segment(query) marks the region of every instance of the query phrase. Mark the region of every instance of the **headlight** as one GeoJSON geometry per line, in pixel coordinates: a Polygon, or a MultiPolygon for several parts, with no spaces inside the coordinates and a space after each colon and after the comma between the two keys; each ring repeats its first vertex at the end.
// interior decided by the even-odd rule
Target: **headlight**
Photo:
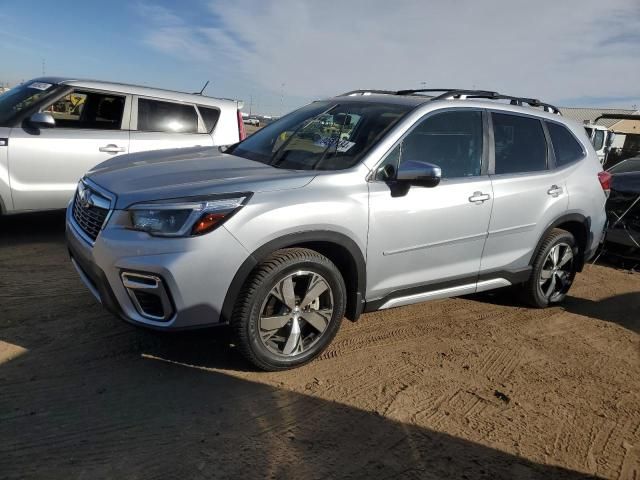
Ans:
{"type": "Polygon", "coordinates": [[[246,195],[229,198],[209,199],[199,199],[180,201],[156,202],[132,205],[129,209],[131,223],[130,228],[136,230],[143,231],[156,236],[181,237],[201,235],[210,232],[219,226],[244,205],[251,195],[246,195]]]}

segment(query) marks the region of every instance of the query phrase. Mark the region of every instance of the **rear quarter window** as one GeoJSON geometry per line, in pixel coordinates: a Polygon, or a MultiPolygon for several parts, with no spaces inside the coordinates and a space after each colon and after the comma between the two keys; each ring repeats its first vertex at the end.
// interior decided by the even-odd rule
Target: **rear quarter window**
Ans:
{"type": "Polygon", "coordinates": [[[551,122],[546,122],[553,147],[557,166],[560,167],[576,161],[584,157],[585,154],[582,147],[570,131],[563,125],[551,122]]]}
{"type": "Polygon", "coordinates": [[[198,105],[198,109],[203,120],[205,124],[206,132],[210,133],[213,131],[219,119],[220,115],[220,110],[216,108],[212,107],[207,107],[198,105]]]}
{"type": "Polygon", "coordinates": [[[194,106],[190,105],[139,98],[138,101],[138,122],[137,129],[141,131],[156,132],[179,133],[198,133],[198,117],[194,106]]]}

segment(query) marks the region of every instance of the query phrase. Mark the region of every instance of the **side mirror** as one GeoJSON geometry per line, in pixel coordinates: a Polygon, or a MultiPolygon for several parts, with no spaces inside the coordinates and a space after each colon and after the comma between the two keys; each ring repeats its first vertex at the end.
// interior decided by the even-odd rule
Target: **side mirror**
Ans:
{"type": "Polygon", "coordinates": [[[54,128],[56,124],[55,120],[51,114],[47,112],[39,112],[34,114],[29,118],[29,122],[34,126],[40,128],[54,128]]]}
{"type": "Polygon", "coordinates": [[[430,163],[419,161],[404,161],[399,166],[396,177],[397,181],[419,186],[428,187],[434,187],[438,185],[442,176],[441,168],[438,166],[430,163]]]}

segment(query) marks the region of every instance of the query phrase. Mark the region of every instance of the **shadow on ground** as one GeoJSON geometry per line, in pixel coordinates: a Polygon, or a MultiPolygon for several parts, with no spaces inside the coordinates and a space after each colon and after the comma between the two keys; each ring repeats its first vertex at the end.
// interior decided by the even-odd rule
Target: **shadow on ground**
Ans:
{"type": "MultiPolygon", "coordinates": [[[[109,333],[93,326],[82,334],[65,336],[43,346],[28,343],[21,346],[29,350],[21,356],[0,365],[0,468],[3,478],[435,478],[562,478],[571,479],[588,478],[579,473],[536,463],[439,432],[398,423],[372,413],[258,383],[246,381],[220,371],[204,370],[182,362],[194,348],[194,342],[158,348],[159,337],[122,326],[109,333]]],[[[220,368],[233,368],[237,360],[232,352],[224,352],[228,361],[219,360],[220,368]]],[[[207,347],[193,338],[196,349],[207,347]]],[[[1,337],[10,342],[4,330],[1,337]]]]}
{"type": "MultiPolygon", "coordinates": [[[[596,301],[572,296],[568,295],[559,307],[568,312],[599,320],[617,324],[635,333],[640,333],[640,292],[631,292],[613,296],[596,301]]],[[[514,290],[509,288],[466,296],[467,299],[497,305],[512,307],[526,308],[514,290]]]]}
{"type": "Polygon", "coordinates": [[[56,242],[64,240],[65,220],[65,213],[63,209],[54,211],[0,216],[0,247],[5,246],[31,243],[34,242],[56,242]]]}

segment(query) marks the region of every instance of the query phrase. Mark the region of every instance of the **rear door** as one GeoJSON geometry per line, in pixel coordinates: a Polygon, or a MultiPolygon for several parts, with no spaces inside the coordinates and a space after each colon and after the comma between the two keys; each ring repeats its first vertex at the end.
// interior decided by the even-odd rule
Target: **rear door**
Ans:
{"type": "Polygon", "coordinates": [[[216,126],[214,121],[212,125],[210,112],[205,112],[209,115],[203,119],[194,104],[177,102],[145,97],[135,97],[133,103],[132,128],[130,146],[130,151],[134,152],[163,149],[213,145],[213,140],[209,132],[216,126]]]}
{"type": "Polygon", "coordinates": [[[492,124],[494,161],[490,168],[494,200],[488,235],[483,255],[480,276],[494,277],[498,276],[519,281],[518,275],[526,275],[529,262],[541,236],[550,224],[567,210],[569,198],[562,170],[553,169],[553,155],[543,123],[538,117],[511,113],[491,112],[492,124]]]}
{"type": "Polygon", "coordinates": [[[8,148],[10,181],[15,211],[64,208],[72,196],[78,181],[93,166],[116,155],[127,153],[129,148],[129,116],[131,97],[123,94],[77,88],[45,106],[42,111],[50,112],[56,121],[55,128],[33,128],[26,123],[11,130],[8,148]]]}

